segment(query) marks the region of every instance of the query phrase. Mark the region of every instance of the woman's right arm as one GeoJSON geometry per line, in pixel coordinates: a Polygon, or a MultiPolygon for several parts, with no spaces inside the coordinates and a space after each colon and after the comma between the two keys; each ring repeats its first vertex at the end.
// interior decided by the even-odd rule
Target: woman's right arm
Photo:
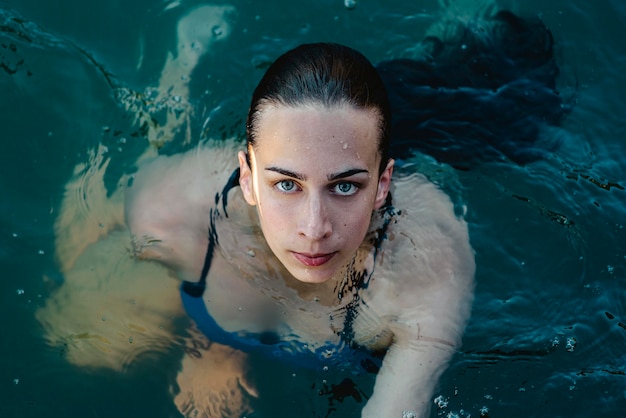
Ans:
{"type": "Polygon", "coordinates": [[[160,156],[140,166],[126,191],[125,204],[125,218],[132,235],[132,250],[137,258],[157,261],[175,271],[177,278],[193,282],[198,281],[203,266],[208,244],[208,229],[211,209],[215,204],[215,194],[220,192],[233,170],[226,161],[235,161],[235,152],[229,148],[198,148],[184,153],[171,156],[160,156]]]}

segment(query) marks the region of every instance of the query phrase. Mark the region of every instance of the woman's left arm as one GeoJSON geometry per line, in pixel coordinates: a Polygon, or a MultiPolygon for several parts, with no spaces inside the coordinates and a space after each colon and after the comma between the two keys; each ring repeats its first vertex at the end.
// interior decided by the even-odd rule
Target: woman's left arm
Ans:
{"type": "Polygon", "coordinates": [[[362,412],[362,417],[406,418],[428,416],[437,384],[450,359],[461,344],[462,336],[471,311],[473,296],[475,264],[466,223],[455,215],[448,197],[427,181],[419,182],[417,178],[411,183],[419,197],[406,190],[396,194],[413,202],[398,220],[395,230],[388,231],[392,238],[385,249],[376,268],[379,273],[376,283],[371,286],[367,304],[387,320],[387,327],[394,337],[375,381],[374,392],[362,412]]]}
{"type": "Polygon", "coordinates": [[[409,340],[406,335],[394,342],[387,352],[381,369],[376,378],[373,394],[362,411],[362,418],[384,417],[395,418],[407,418],[428,417],[431,409],[433,395],[439,378],[447,366],[449,360],[456,350],[456,345],[452,342],[423,336],[419,337],[419,328],[416,324],[414,331],[418,334],[409,340]]]}

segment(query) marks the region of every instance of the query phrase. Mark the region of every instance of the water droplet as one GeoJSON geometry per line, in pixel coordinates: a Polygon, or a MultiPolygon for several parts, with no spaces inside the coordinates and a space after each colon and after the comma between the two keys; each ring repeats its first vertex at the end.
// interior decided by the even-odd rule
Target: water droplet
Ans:
{"type": "Polygon", "coordinates": [[[39,250],[38,253],[39,255],[43,255],[46,253],[42,250],[39,250]]]}
{"type": "Polygon", "coordinates": [[[417,418],[417,414],[413,411],[407,410],[408,411],[403,411],[402,418],[417,418]]]}
{"type": "Polygon", "coordinates": [[[251,257],[255,257],[256,255],[254,251],[252,250],[248,250],[247,253],[247,255],[251,257]]]}
{"type": "Polygon", "coordinates": [[[131,345],[134,341],[133,337],[129,337],[129,341],[128,339],[129,343],[131,343],[131,345]]]}
{"type": "Polygon", "coordinates": [[[213,35],[217,37],[221,36],[223,33],[223,29],[218,25],[217,25],[213,27],[212,30],[213,35]]]}
{"type": "Polygon", "coordinates": [[[17,238],[18,236],[18,234],[17,233],[13,233],[12,236],[12,237],[17,238]]]}
{"type": "Polygon", "coordinates": [[[324,366],[323,369],[324,373],[325,372],[329,370],[328,366],[324,366]]]}
{"type": "Polygon", "coordinates": [[[348,144],[346,143],[344,143],[342,147],[344,150],[348,148],[348,144]]]}
{"type": "Polygon", "coordinates": [[[19,384],[20,379],[19,378],[15,378],[14,377],[13,382],[15,385],[19,384]]]}

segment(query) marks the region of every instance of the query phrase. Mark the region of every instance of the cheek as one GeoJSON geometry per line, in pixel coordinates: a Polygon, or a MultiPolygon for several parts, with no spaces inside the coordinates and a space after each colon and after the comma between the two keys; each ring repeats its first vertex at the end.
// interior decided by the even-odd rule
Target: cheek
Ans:
{"type": "Polygon", "coordinates": [[[293,228],[293,218],[290,213],[289,208],[276,202],[260,198],[257,204],[257,208],[263,233],[268,241],[273,239],[272,237],[283,235],[293,228]]]}
{"type": "Polygon", "coordinates": [[[367,208],[361,208],[357,209],[353,208],[352,210],[349,209],[342,212],[341,217],[337,219],[337,225],[341,228],[341,233],[347,241],[353,242],[357,242],[359,246],[369,229],[372,211],[367,208]]]}

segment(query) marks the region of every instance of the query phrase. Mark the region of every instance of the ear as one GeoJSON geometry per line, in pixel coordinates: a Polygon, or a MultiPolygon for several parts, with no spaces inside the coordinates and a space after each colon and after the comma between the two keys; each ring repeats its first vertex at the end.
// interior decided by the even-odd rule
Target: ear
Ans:
{"type": "Polygon", "coordinates": [[[256,205],[256,202],[253,190],[253,180],[252,171],[250,166],[248,162],[248,157],[244,151],[238,151],[238,158],[240,170],[239,182],[244,198],[248,204],[252,205],[256,205]]]}
{"type": "Polygon", "coordinates": [[[389,192],[393,171],[394,163],[394,159],[389,159],[387,165],[381,174],[378,181],[378,187],[375,202],[374,209],[378,209],[383,206],[386,201],[389,192]]]}

